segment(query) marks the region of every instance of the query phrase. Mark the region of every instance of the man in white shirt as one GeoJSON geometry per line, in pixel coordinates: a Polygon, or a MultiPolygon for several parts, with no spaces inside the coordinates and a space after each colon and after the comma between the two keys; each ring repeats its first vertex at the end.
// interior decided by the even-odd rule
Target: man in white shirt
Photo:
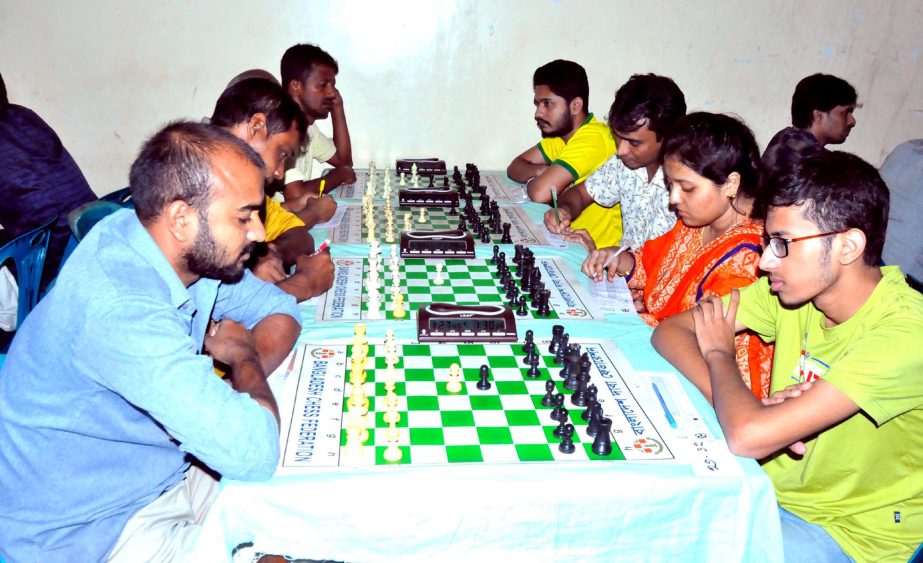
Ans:
{"type": "Polygon", "coordinates": [[[288,170],[285,175],[284,197],[288,203],[319,195],[321,179],[313,178],[313,161],[325,162],[335,167],[323,177],[326,193],[341,185],[355,182],[350,140],[342,98],[336,87],[337,63],[333,57],[315,45],[299,44],[291,47],[284,54],[281,61],[281,73],[282,85],[301,109],[308,122],[308,139],[296,160],[294,168],[288,170]],[[333,140],[329,138],[318,129],[316,121],[330,117],[333,129],[333,140]]]}
{"type": "Polygon", "coordinates": [[[676,216],[669,208],[668,197],[659,160],[660,147],[665,131],[687,112],[683,93],[671,78],[651,74],[632,76],[617,92],[609,113],[608,122],[617,143],[617,152],[583,182],[566,191],[559,199],[557,214],[553,208],[545,212],[545,225],[554,233],[568,232],[572,221],[593,202],[609,208],[621,202],[623,225],[622,247],[638,248],[645,242],[668,231],[676,223],[676,216]]]}

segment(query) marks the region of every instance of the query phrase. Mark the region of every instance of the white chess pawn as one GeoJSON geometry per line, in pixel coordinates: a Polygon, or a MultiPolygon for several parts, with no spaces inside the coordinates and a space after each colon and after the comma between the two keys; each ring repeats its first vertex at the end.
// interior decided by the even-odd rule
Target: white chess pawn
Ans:
{"type": "Polygon", "coordinates": [[[402,293],[399,292],[394,295],[394,309],[393,316],[396,318],[403,318],[407,315],[404,305],[404,297],[402,293]]]}
{"type": "Polygon", "coordinates": [[[451,393],[457,393],[462,391],[461,367],[456,363],[452,363],[449,369],[449,380],[446,386],[447,391],[451,393]]]}
{"type": "Polygon", "coordinates": [[[426,211],[426,207],[421,207],[419,213],[418,222],[423,223],[425,223],[427,219],[426,211]]]}
{"type": "Polygon", "coordinates": [[[416,163],[413,163],[411,169],[412,178],[418,176],[418,168],[416,163]]]}
{"type": "Polygon", "coordinates": [[[441,263],[436,263],[435,265],[436,273],[435,277],[432,282],[436,285],[443,285],[444,281],[442,274],[443,264],[441,263]]]}
{"type": "Polygon", "coordinates": [[[399,185],[400,186],[406,186],[405,172],[404,174],[403,170],[400,174],[399,185]]]}
{"type": "Polygon", "coordinates": [[[405,212],[404,217],[404,231],[412,231],[413,229],[412,218],[412,214],[409,212],[405,212]]]}
{"type": "Polygon", "coordinates": [[[381,295],[377,290],[369,294],[368,307],[368,318],[371,320],[377,320],[381,318],[381,295]]]}

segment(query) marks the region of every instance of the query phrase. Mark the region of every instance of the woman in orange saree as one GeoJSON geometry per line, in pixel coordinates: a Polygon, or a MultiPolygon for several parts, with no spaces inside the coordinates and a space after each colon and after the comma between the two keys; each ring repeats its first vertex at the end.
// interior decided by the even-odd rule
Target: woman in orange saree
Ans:
{"type": "MultiPolygon", "coordinates": [[[[670,202],[680,219],[670,231],[636,249],[607,248],[592,252],[584,263],[583,271],[595,279],[601,279],[607,268],[609,280],[616,275],[626,276],[639,313],[647,325],[656,326],[663,319],[693,307],[700,298],[711,295],[725,296],[733,289],[748,285],[757,279],[763,227],[759,218],[762,202],[759,192],[758,148],[751,132],[743,123],[729,116],[701,112],[690,114],[681,120],[666,134],[661,151],[664,173],[670,192],[670,202]]],[[[737,362],[744,380],[757,397],[768,397],[772,348],[753,333],[739,333],[736,340],[737,362]]]]}

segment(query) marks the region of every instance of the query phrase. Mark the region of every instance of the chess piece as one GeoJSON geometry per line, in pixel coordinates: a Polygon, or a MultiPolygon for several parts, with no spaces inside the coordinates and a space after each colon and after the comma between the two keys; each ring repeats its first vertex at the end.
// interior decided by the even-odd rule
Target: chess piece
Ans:
{"type": "Polygon", "coordinates": [[[443,263],[436,263],[435,266],[436,272],[433,281],[434,285],[444,285],[444,280],[442,275],[443,263]]]}
{"type": "Polygon", "coordinates": [[[462,384],[461,369],[458,363],[452,363],[449,369],[449,380],[446,386],[446,390],[451,393],[457,393],[461,392],[463,387],[462,384]]]}
{"type": "Polygon", "coordinates": [[[594,437],[597,435],[600,430],[600,423],[605,417],[602,406],[597,402],[591,412],[588,421],[588,425],[586,431],[587,435],[594,437]]]}
{"type": "Polygon", "coordinates": [[[539,361],[539,356],[532,352],[529,362],[530,367],[526,374],[527,377],[535,379],[539,378],[542,375],[538,367],[539,361]]]}
{"type": "Polygon", "coordinates": [[[559,451],[566,454],[570,454],[574,453],[576,448],[573,441],[573,437],[575,429],[573,424],[566,424],[562,433],[562,441],[559,447],[559,451]]]}
{"type": "MultiPolygon", "coordinates": [[[[534,331],[530,329],[525,332],[525,340],[522,349],[523,352],[528,353],[534,348],[534,331]]],[[[527,361],[523,363],[528,363],[527,361]]]]}
{"type": "Polygon", "coordinates": [[[504,222],[502,225],[502,234],[500,242],[503,244],[511,244],[512,240],[510,232],[511,224],[504,222]]]}
{"type": "Polygon", "coordinates": [[[608,418],[603,418],[599,423],[599,430],[595,438],[591,447],[593,453],[599,456],[608,456],[612,451],[611,437],[610,432],[612,424],[612,420],[608,418]]]}
{"type": "Polygon", "coordinates": [[[421,207],[419,211],[419,213],[418,222],[422,223],[426,223],[427,220],[426,209],[425,207],[421,207]]]}
{"type": "Polygon", "coordinates": [[[398,292],[394,296],[394,309],[393,316],[396,318],[404,318],[406,315],[406,311],[404,307],[404,299],[403,294],[398,292]]]}
{"type": "Polygon", "coordinates": [[[564,431],[568,423],[567,414],[567,408],[562,409],[563,413],[562,417],[560,418],[558,426],[554,429],[552,433],[554,437],[559,439],[563,438],[564,431]]]}
{"type": "Polygon", "coordinates": [[[481,365],[479,373],[479,380],[476,386],[479,390],[485,391],[490,389],[492,386],[488,379],[490,375],[489,373],[489,369],[487,365],[481,365]]]}
{"type": "Polygon", "coordinates": [[[580,417],[585,421],[589,420],[592,412],[598,404],[597,394],[598,396],[598,389],[595,384],[590,384],[588,385],[586,393],[586,408],[580,417]]]}
{"type": "Polygon", "coordinates": [[[499,246],[497,245],[493,245],[493,254],[491,258],[490,259],[490,263],[493,264],[497,264],[499,259],[499,246]]]}
{"type": "Polygon", "coordinates": [[[546,407],[551,407],[555,405],[554,398],[554,393],[556,389],[555,382],[552,379],[546,380],[545,387],[546,393],[541,402],[542,405],[546,407]]]}
{"type": "Polygon", "coordinates": [[[524,296],[520,296],[518,308],[516,312],[517,316],[524,316],[528,315],[528,313],[526,297],[524,296]]]}
{"type": "Polygon", "coordinates": [[[564,410],[563,405],[565,399],[563,393],[557,393],[554,397],[554,408],[550,414],[550,418],[553,420],[559,421],[561,417],[562,411],[564,410]]]}
{"type": "Polygon", "coordinates": [[[557,351],[557,347],[564,332],[564,326],[555,324],[552,328],[552,339],[548,349],[549,354],[555,354],[557,351]]]}

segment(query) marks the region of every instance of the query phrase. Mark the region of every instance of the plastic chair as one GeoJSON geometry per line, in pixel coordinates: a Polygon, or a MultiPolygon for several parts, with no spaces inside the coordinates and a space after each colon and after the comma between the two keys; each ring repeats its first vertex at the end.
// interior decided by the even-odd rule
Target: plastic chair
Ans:
{"type": "Polygon", "coordinates": [[[123,209],[123,206],[110,201],[98,200],[80,206],[72,211],[68,215],[68,222],[74,236],[78,242],[83,239],[93,226],[102,219],[110,214],[123,209]]]}
{"type": "Polygon", "coordinates": [[[0,248],[0,264],[4,264],[11,260],[15,266],[19,294],[18,298],[17,327],[19,327],[25,318],[38,302],[41,277],[52,227],[58,217],[54,217],[44,225],[24,234],[19,236],[0,248]]]}
{"type": "Polygon", "coordinates": [[[100,197],[99,200],[112,202],[120,205],[124,207],[134,207],[132,200],[132,193],[130,187],[125,187],[100,197]]]}

